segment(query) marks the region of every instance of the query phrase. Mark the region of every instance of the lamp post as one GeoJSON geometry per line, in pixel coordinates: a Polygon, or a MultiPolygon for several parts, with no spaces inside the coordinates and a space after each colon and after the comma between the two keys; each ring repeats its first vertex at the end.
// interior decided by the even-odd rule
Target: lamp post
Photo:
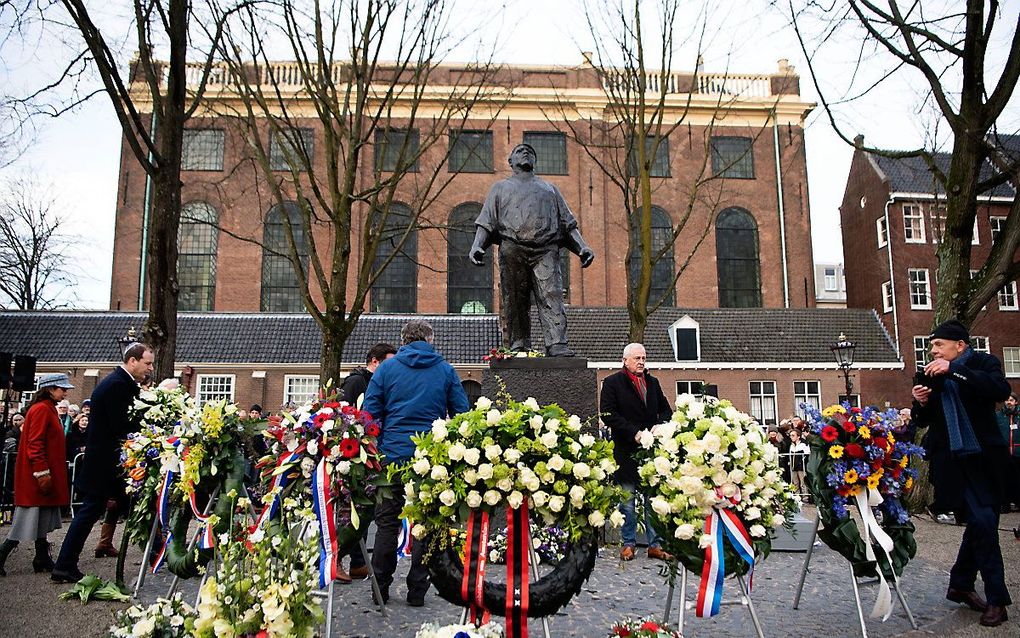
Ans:
{"type": "Polygon", "coordinates": [[[841,332],[836,343],[829,347],[833,353],[839,368],[844,376],[846,395],[846,400],[850,403],[853,389],[853,383],[850,377],[850,371],[854,362],[854,356],[856,345],[851,341],[841,332]]]}
{"type": "Polygon", "coordinates": [[[137,342],[135,327],[131,326],[125,336],[116,338],[116,341],[119,346],[122,358],[130,346],[137,342]]]}

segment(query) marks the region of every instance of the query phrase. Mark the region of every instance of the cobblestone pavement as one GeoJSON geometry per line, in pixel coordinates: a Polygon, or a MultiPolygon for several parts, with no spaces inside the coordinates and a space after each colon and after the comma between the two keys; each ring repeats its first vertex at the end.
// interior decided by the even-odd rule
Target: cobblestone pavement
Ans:
{"type": "MultiPolygon", "coordinates": [[[[829,549],[820,546],[814,553],[799,610],[791,608],[804,553],[774,553],[756,569],[752,598],[767,636],[824,636],[828,638],[860,636],[847,565],[829,549]]],[[[919,554],[907,567],[901,586],[921,630],[913,631],[894,598],[894,614],[886,623],[868,619],[869,636],[942,636],[995,638],[1019,635],[1020,623],[1015,617],[995,630],[977,626],[978,615],[944,600],[947,575],[963,528],[932,523],[928,518],[917,518],[919,554]]],[[[633,562],[619,563],[614,547],[603,548],[594,572],[578,597],[549,621],[550,635],[556,638],[597,638],[606,634],[613,621],[628,615],[662,617],[668,587],[659,573],[660,562],[648,560],[641,551],[633,562]]],[[[0,636],[28,636],[69,637],[102,636],[118,606],[108,603],[81,604],[56,600],[63,587],[51,584],[45,576],[30,573],[31,548],[20,548],[7,563],[9,577],[0,579],[0,636]]],[[[336,586],[332,636],[351,638],[411,638],[423,622],[458,622],[461,611],[430,591],[424,608],[411,608],[404,602],[406,561],[401,561],[385,619],[371,603],[369,580],[336,586]]],[[[696,618],[688,611],[685,636],[755,636],[748,609],[735,605],[726,607],[713,619],[696,618]]],[[[1020,594],[1020,545],[1010,530],[1020,524],[1020,514],[1003,515],[1000,536],[1005,560],[1007,582],[1015,596],[1020,594]]],[[[148,579],[141,596],[146,603],[165,593],[169,578],[163,574],[148,579]]],[[[84,558],[82,570],[112,578],[115,561],[84,558]]],[[[867,612],[874,600],[875,587],[863,586],[861,595],[867,612]]],[[[738,587],[734,581],[727,579],[723,596],[732,600],[738,587]]],[[[542,621],[532,619],[529,626],[531,636],[542,636],[542,621]]],[[[183,582],[182,591],[193,600],[198,582],[183,582]]],[[[693,601],[698,579],[689,578],[688,600],[693,601]]],[[[489,566],[496,574],[504,569],[501,564],[489,566]]],[[[129,575],[139,567],[129,559],[129,575]]],[[[674,602],[672,620],[676,623],[678,606],[674,602]]],[[[60,541],[57,532],[51,540],[60,541]]]]}

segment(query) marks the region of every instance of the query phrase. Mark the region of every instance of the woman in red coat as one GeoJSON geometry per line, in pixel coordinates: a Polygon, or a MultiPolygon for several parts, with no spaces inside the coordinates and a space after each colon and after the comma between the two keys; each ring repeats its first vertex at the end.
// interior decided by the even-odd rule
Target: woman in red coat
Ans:
{"type": "Polygon", "coordinates": [[[56,409],[57,403],[64,399],[67,390],[74,388],[66,374],[58,373],[44,375],[39,378],[39,388],[26,415],[20,439],[15,471],[15,509],[11,529],[7,539],[0,547],[0,576],[5,576],[4,565],[7,558],[20,542],[35,541],[33,565],[35,572],[52,571],[53,565],[46,536],[50,531],[61,528],[61,508],[69,504],[69,495],[64,433],[56,409]]]}

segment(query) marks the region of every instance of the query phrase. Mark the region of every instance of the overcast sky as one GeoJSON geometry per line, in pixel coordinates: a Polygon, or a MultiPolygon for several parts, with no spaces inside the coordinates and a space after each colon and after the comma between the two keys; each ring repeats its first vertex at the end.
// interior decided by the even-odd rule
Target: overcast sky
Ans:
{"type": "MultiPolygon", "coordinates": [[[[32,149],[0,175],[27,171],[54,185],[55,195],[68,220],[68,231],[78,239],[73,253],[84,271],[77,292],[80,308],[108,308],[119,156],[121,145],[120,131],[107,98],[101,94],[73,113],[42,123],[32,149]]],[[[578,65],[583,51],[592,49],[576,0],[513,0],[502,20],[493,20],[492,0],[459,0],[459,15],[485,22],[485,41],[497,43],[496,61],[511,63],[578,65]]],[[[788,58],[801,76],[801,94],[806,101],[818,101],[794,32],[764,0],[710,2],[708,37],[703,48],[706,72],[775,73],[779,58],[788,58]]],[[[790,237],[790,241],[812,241],[815,263],[843,262],[838,215],[852,150],[836,137],[821,106],[806,121],[806,136],[812,228],[812,238],[790,237]]],[[[917,90],[904,80],[881,85],[872,95],[852,105],[841,107],[840,121],[850,135],[865,132],[868,141],[890,148],[913,148],[925,143],[930,118],[917,90]]],[[[841,83],[851,72],[858,44],[845,41],[817,61],[824,90],[838,96],[845,88],[841,83]]],[[[0,82],[28,87],[44,69],[53,67],[53,48],[42,44],[26,59],[10,64],[0,75],[0,82]]],[[[691,70],[697,49],[691,44],[677,52],[675,70],[691,70]]],[[[1017,1],[1007,2],[999,24],[1016,25],[1017,1]]],[[[697,15],[684,15],[678,23],[683,29],[697,21],[697,15]]],[[[468,60],[472,53],[466,49],[455,54],[457,61],[468,60]]],[[[991,53],[1005,55],[1005,44],[991,53]]],[[[881,64],[875,63],[870,71],[881,72],[881,64]]]]}

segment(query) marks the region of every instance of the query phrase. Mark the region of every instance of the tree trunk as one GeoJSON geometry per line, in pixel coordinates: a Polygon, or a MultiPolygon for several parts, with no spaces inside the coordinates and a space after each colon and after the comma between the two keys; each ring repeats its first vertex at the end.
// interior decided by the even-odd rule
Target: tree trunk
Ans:
{"type": "Polygon", "coordinates": [[[180,212],[180,189],[171,184],[177,179],[168,175],[169,171],[161,171],[153,179],[152,213],[150,217],[146,255],[147,264],[145,285],[148,308],[148,317],[143,329],[143,340],[154,349],[154,366],[153,377],[157,381],[173,376],[177,335],[178,279],[177,275],[178,247],[177,243],[180,212]]]}

